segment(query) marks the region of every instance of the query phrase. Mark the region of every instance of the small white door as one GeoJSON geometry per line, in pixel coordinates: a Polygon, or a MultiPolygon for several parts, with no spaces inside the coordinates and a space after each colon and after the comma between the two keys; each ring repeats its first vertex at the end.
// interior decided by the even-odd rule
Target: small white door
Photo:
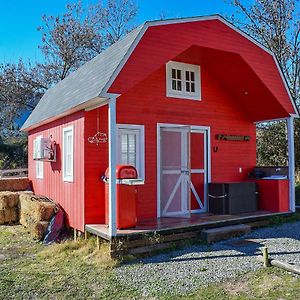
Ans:
{"type": "Polygon", "coordinates": [[[190,128],[187,126],[183,126],[179,127],[171,127],[161,128],[160,133],[161,164],[160,169],[161,188],[160,193],[160,207],[162,216],[170,216],[189,217],[190,213],[190,190],[188,187],[188,183],[190,182],[189,141],[190,128]]]}
{"type": "Polygon", "coordinates": [[[207,147],[208,131],[196,128],[198,127],[182,126],[160,127],[160,204],[160,216],[189,217],[192,212],[207,212],[207,198],[206,200],[208,178],[207,169],[207,147]]]}

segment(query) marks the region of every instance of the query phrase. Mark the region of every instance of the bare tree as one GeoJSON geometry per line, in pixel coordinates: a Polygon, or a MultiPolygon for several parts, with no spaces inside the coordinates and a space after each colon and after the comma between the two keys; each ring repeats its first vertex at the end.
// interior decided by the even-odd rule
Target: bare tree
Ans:
{"type": "Polygon", "coordinates": [[[0,66],[0,102],[1,106],[0,117],[0,131],[3,136],[18,134],[18,127],[15,123],[14,120],[22,115],[25,111],[32,110],[41,97],[44,93],[48,85],[43,85],[43,78],[37,67],[32,67],[30,63],[24,64],[21,59],[17,64],[6,64],[0,66]]]}
{"type": "Polygon", "coordinates": [[[0,117],[0,136],[7,135],[16,134],[18,129],[15,123],[16,118],[19,118],[24,112],[32,110],[47,89],[66,77],[73,71],[101,52],[107,47],[118,40],[134,27],[133,21],[137,13],[137,8],[136,3],[130,0],[109,0],[104,7],[101,2],[84,7],[80,0],[78,3],[66,5],[66,12],[58,16],[42,16],[42,25],[37,29],[42,35],[41,43],[39,47],[44,55],[43,63],[24,63],[21,59],[17,64],[9,63],[1,65],[0,72],[0,102],[1,106],[0,117]]]}
{"type": "Polygon", "coordinates": [[[252,5],[248,6],[244,5],[241,0],[233,0],[232,4],[238,8],[238,13],[242,14],[242,18],[238,18],[238,15],[233,16],[233,21],[252,36],[259,40],[260,42],[274,53],[286,77],[292,95],[299,105],[299,91],[300,69],[300,20],[299,18],[300,8],[298,0],[255,0],[252,5]]]}
{"type": "MultiPolygon", "coordinates": [[[[249,5],[244,4],[239,0],[229,0],[237,8],[237,12],[231,18],[233,22],[259,41],[274,53],[285,76],[292,95],[298,107],[300,106],[300,20],[299,18],[300,8],[298,0],[255,0],[249,5]]],[[[258,127],[257,143],[258,147],[258,163],[265,165],[270,165],[286,163],[287,143],[285,126],[284,122],[274,122],[267,124],[263,124],[258,127]]],[[[295,139],[296,169],[300,171],[300,123],[298,119],[295,122],[295,139]]]]}

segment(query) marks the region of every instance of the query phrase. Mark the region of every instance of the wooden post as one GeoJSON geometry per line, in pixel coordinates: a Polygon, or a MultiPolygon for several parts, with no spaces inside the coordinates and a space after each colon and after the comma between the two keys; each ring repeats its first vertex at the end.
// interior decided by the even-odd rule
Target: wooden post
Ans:
{"type": "Polygon", "coordinates": [[[74,242],[77,242],[77,229],[74,228],[73,232],[74,234],[74,242]]]}
{"type": "Polygon", "coordinates": [[[264,267],[268,267],[270,266],[269,261],[268,249],[267,247],[263,247],[262,250],[263,257],[263,261],[264,267]]]}
{"type": "Polygon", "coordinates": [[[109,104],[109,111],[108,109],[109,117],[109,174],[109,234],[111,237],[116,236],[117,231],[116,224],[116,175],[117,143],[116,139],[117,135],[116,116],[116,95],[110,95],[109,104]]]}
{"type": "Polygon", "coordinates": [[[87,240],[88,238],[88,233],[85,229],[84,235],[84,239],[87,240]]]}
{"type": "Polygon", "coordinates": [[[294,144],[294,122],[293,124],[294,118],[290,116],[287,120],[288,143],[288,161],[289,181],[289,195],[290,211],[295,212],[296,208],[295,207],[295,165],[294,144]]]}

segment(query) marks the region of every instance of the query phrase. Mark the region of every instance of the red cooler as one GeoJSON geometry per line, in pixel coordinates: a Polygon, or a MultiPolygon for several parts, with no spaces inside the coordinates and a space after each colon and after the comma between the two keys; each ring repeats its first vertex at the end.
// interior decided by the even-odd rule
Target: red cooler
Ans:
{"type": "MultiPolygon", "coordinates": [[[[116,170],[116,177],[117,181],[116,190],[116,214],[117,229],[123,229],[135,227],[137,224],[137,186],[133,184],[133,180],[137,179],[138,175],[135,167],[128,165],[117,165],[116,170]]],[[[107,168],[105,173],[105,177],[107,178],[105,185],[105,222],[108,226],[109,220],[109,186],[108,182],[109,178],[109,169],[107,168]]]]}

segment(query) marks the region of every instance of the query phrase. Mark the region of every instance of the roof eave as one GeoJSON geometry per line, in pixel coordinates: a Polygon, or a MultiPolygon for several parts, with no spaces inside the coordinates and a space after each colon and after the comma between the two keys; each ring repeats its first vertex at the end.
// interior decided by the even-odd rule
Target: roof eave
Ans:
{"type": "Polygon", "coordinates": [[[22,126],[21,131],[26,132],[28,132],[39,127],[47,124],[57,120],[64,117],[72,114],[82,110],[88,111],[105,105],[108,103],[108,99],[103,97],[96,97],[87,101],[68,110],[67,110],[60,114],[50,118],[45,119],[38,123],[27,126],[26,127],[26,123],[22,126]]]}

